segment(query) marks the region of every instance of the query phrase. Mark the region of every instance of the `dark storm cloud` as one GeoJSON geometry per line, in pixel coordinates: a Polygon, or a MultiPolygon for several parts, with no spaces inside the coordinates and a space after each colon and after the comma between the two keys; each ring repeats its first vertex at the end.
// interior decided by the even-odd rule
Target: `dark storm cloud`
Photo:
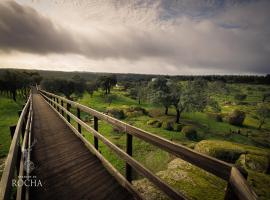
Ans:
{"type": "MultiPolygon", "coordinates": [[[[0,49],[8,52],[14,50],[36,54],[47,54],[54,53],[61,54],[70,53],[82,55],[87,59],[97,61],[112,60],[112,63],[124,60],[133,64],[140,63],[140,72],[144,72],[146,67],[152,67],[154,72],[156,63],[160,63],[165,66],[170,66],[173,72],[182,74],[182,68],[188,73],[198,72],[237,73],[269,73],[270,53],[270,29],[268,25],[270,17],[268,10],[270,6],[270,1],[249,1],[245,3],[236,0],[224,1],[178,0],[139,0],[135,7],[130,5],[130,1],[122,0],[87,1],[88,8],[83,5],[79,8],[74,7],[70,12],[79,13],[84,11],[91,14],[90,22],[95,21],[98,25],[92,26],[79,20],[73,25],[86,27],[87,31],[83,33],[76,33],[72,30],[61,26],[40,14],[32,8],[21,5],[12,1],[0,1],[0,49]],[[123,21],[129,23],[124,25],[123,21]],[[209,15],[209,10],[213,10],[209,15]],[[138,21],[143,23],[136,24],[138,21]]],[[[124,64],[117,69],[125,71],[127,66],[124,64]]],[[[101,70],[106,71],[109,67],[108,61],[108,67],[101,70]]],[[[78,2],[86,2],[86,0],[81,0],[78,2]]],[[[157,69],[156,73],[162,72],[157,69]]],[[[63,18],[60,12],[59,16],[63,18]]]]}
{"type": "Polygon", "coordinates": [[[4,1],[6,0],[0,2],[0,49],[6,51],[15,50],[38,53],[42,53],[43,54],[52,52],[61,53],[79,51],[76,47],[76,43],[74,39],[71,34],[61,28],[53,24],[49,19],[44,17],[38,13],[33,8],[22,6],[14,1],[4,1]]]}

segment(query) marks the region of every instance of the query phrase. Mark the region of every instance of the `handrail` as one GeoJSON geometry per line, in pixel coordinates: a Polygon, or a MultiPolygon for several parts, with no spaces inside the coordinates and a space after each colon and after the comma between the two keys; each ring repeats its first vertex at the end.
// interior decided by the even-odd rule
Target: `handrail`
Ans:
{"type": "Polygon", "coordinates": [[[135,127],[112,117],[104,114],[93,109],[72,101],[64,98],[60,96],[47,92],[43,90],[39,90],[41,94],[45,97],[59,109],[66,112],[69,117],[73,118],[76,122],[94,134],[94,136],[98,138],[103,141],[106,145],[110,146],[122,158],[134,168],[138,170],[138,166],[128,159],[133,158],[125,153],[121,156],[121,154],[118,150],[114,149],[114,146],[109,143],[107,143],[107,139],[92,128],[87,128],[89,126],[76,117],[66,109],[63,106],[56,102],[55,98],[57,98],[57,102],[60,98],[60,100],[70,106],[74,107],[92,115],[113,125],[124,131],[128,134],[135,136],[164,150],[211,173],[219,177],[228,182],[230,187],[232,187],[236,197],[240,199],[244,199],[251,200],[257,199],[257,197],[253,190],[249,187],[247,182],[241,174],[238,169],[227,163],[206,155],[200,153],[190,149],[184,146],[170,141],[158,136],[135,127]],[[47,95],[54,98],[54,100],[52,100],[45,95],[47,95]]]}
{"type": "Polygon", "coordinates": [[[10,199],[9,198],[10,196],[12,179],[14,175],[16,164],[18,157],[18,153],[20,141],[20,137],[23,129],[25,118],[29,110],[30,103],[32,98],[31,94],[30,94],[26,104],[23,109],[18,121],[11,143],[8,155],[6,160],[5,165],[0,184],[0,200],[10,199]]]}

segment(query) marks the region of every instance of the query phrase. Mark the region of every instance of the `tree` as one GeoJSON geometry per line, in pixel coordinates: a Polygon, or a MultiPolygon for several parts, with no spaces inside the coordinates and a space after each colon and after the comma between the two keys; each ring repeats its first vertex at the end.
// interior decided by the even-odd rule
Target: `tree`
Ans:
{"type": "Polygon", "coordinates": [[[172,104],[175,108],[176,112],[176,121],[178,124],[180,119],[182,111],[203,111],[207,105],[209,100],[207,94],[207,83],[205,80],[201,79],[197,79],[193,81],[189,81],[184,85],[183,85],[173,82],[170,83],[171,99],[172,104]]]}
{"type": "Polygon", "coordinates": [[[270,118],[270,109],[265,103],[261,103],[257,108],[256,112],[259,122],[258,130],[259,128],[260,130],[262,126],[266,123],[266,119],[269,118],[270,118]]]}
{"type": "Polygon", "coordinates": [[[86,85],[86,91],[90,94],[91,98],[92,96],[95,90],[96,91],[97,90],[97,86],[95,82],[88,82],[86,85]]]}
{"type": "Polygon", "coordinates": [[[17,73],[14,71],[6,71],[4,77],[4,82],[7,84],[5,84],[7,88],[7,89],[12,95],[13,100],[16,101],[16,94],[17,90],[19,87],[20,81],[18,73],[17,73]]]}
{"type": "Polygon", "coordinates": [[[71,94],[75,92],[75,84],[73,80],[68,80],[62,79],[64,80],[60,80],[60,85],[59,92],[62,92],[69,100],[71,95],[71,94]]]}
{"type": "Polygon", "coordinates": [[[138,104],[141,104],[141,102],[144,98],[145,100],[146,92],[146,87],[145,87],[143,82],[139,82],[135,84],[133,88],[131,88],[129,94],[132,97],[130,98],[136,99],[138,100],[138,104]]]}
{"type": "Polygon", "coordinates": [[[115,75],[111,75],[109,76],[103,76],[98,79],[98,81],[97,81],[99,86],[104,90],[106,95],[109,94],[110,94],[111,88],[116,85],[117,81],[117,79],[115,75]]]}
{"type": "Polygon", "coordinates": [[[85,79],[81,78],[79,75],[75,75],[72,79],[74,86],[74,92],[79,96],[81,96],[84,92],[86,88],[86,83],[85,79]]]}
{"type": "Polygon", "coordinates": [[[151,102],[156,103],[163,105],[165,109],[164,111],[165,115],[167,115],[169,106],[172,104],[171,97],[172,97],[169,85],[170,83],[167,78],[162,77],[158,77],[149,82],[148,87],[149,93],[148,95],[151,102]]]}

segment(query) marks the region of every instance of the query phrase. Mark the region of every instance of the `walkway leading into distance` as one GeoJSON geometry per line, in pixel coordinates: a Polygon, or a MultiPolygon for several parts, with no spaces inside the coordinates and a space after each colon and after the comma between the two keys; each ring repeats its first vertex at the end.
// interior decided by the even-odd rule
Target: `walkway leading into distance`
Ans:
{"type": "Polygon", "coordinates": [[[30,199],[40,200],[41,199],[59,199],[63,200],[70,199],[74,200],[79,199],[91,199],[95,200],[106,199],[115,199],[119,200],[124,199],[132,199],[132,195],[116,181],[116,179],[107,171],[98,158],[93,155],[85,146],[82,142],[46,102],[41,95],[34,91],[33,92],[33,109],[34,113],[33,126],[33,132],[32,139],[36,139],[37,143],[34,144],[31,154],[31,160],[35,163],[35,168],[32,174],[36,176],[42,183],[42,187],[31,187],[30,194],[30,199]]]}

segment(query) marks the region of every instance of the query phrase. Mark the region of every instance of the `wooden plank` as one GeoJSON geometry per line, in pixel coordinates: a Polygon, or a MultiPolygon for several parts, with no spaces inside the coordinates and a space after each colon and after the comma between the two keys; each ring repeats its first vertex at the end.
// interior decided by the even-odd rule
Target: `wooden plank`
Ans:
{"type": "MultiPolygon", "coordinates": [[[[130,156],[132,157],[132,135],[131,135],[127,133],[126,136],[126,153],[130,156]]],[[[126,164],[126,178],[130,183],[132,180],[132,168],[127,162],[126,164]]]]}
{"type": "MultiPolygon", "coordinates": [[[[80,120],[81,119],[80,110],[81,109],[77,108],[77,116],[80,120]]],[[[78,122],[77,127],[78,125],[78,132],[82,133],[81,132],[81,126],[78,122]]]]}
{"type": "Polygon", "coordinates": [[[25,116],[27,113],[27,109],[30,104],[31,95],[30,95],[26,104],[18,121],[13,138],[11,142],[11,143],[8,155],[6,160],[5,165],[0,184],[0,199],[9,199],[10,195],[11,187],[11,183],[12,179],[14,176],[15,167],[17,159],[18,154],[18,150],[19,146],[17,145],[19,141],[21,129],[22,127],[22,121],[25,116]]]}
{"type": "Polygon", "coordinates": [[[236,167],[232,167],[231,172],[230,180],[229,182],[232,187],[230,189],[234,194],[226,198],[231,198],[236,199],[235,197],[240,200],[244,199],[247,200],[254,200],[258,199],[257,195],[256,194],[249,186],[246,180],[245,179],[236,167]]]}
{"type": "MultiPolygon", "coordinates": [[[[97,132],[98,130],[98,118],[94,116],[94,128],[97,132]]],[[[94,137],[94,145],[97,150],[98,150],[98,139],[95,135],[94,137]]]]}

